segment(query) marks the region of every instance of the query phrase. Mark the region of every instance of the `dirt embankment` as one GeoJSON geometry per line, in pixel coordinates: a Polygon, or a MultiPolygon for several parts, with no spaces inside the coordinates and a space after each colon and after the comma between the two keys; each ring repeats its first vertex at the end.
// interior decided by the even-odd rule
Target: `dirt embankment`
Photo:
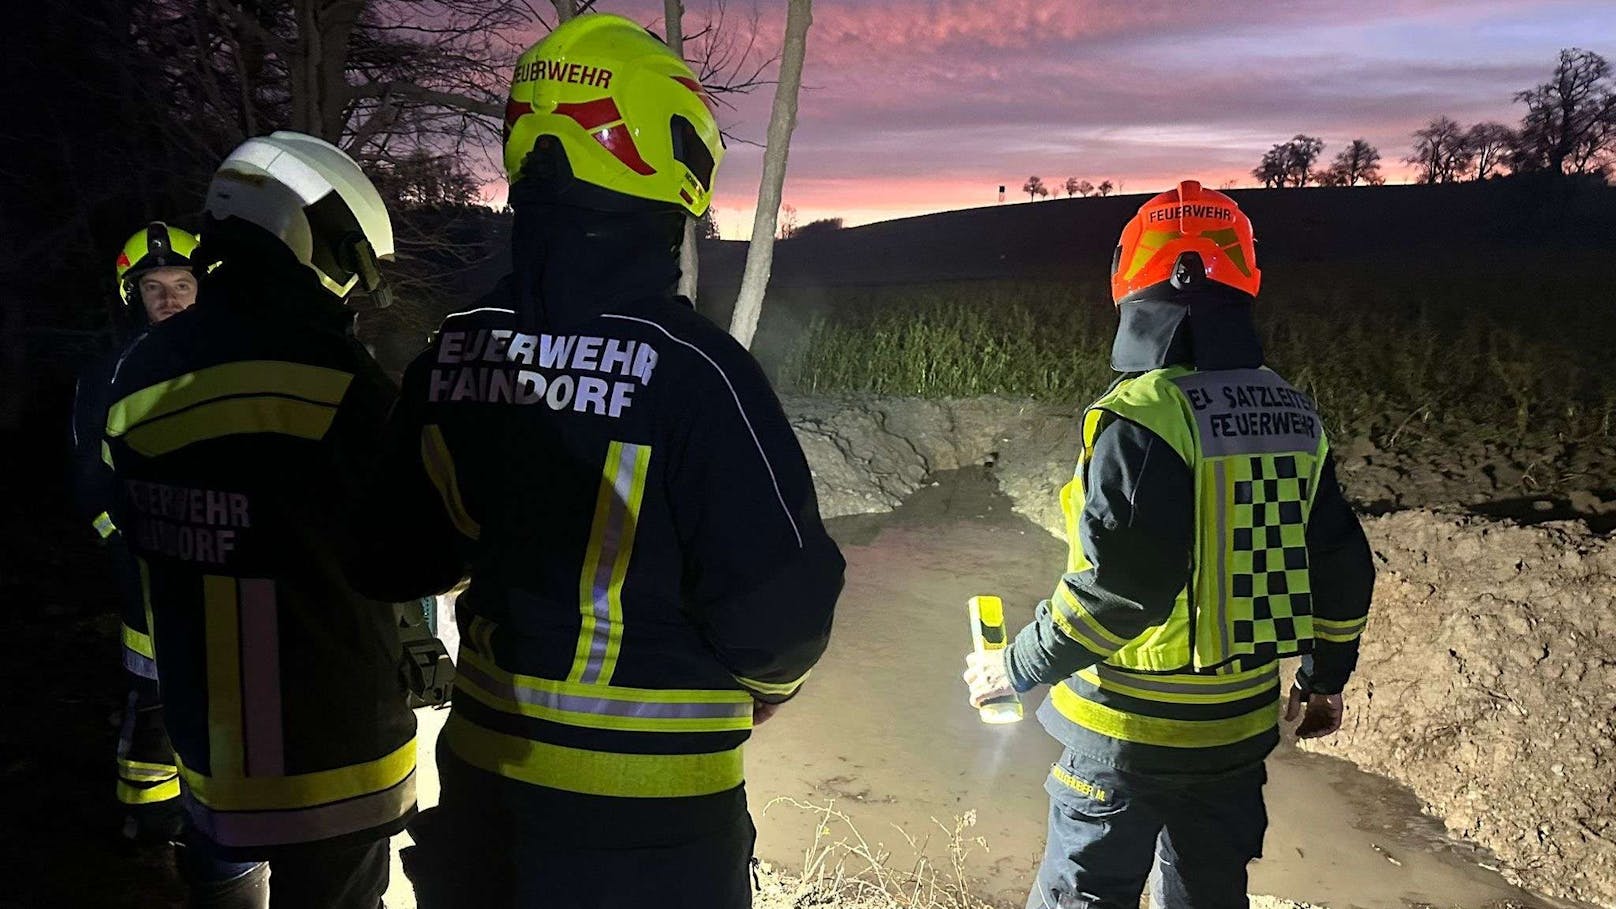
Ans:
{"type": "MultiPolygon", "coordinates": [[[[1494,851],[1521,885],[1544,894],[1616,907],[1616,638],[1607,633],[1616,619],[1616,538],[1577,520],[1524,526],[1484,514],[1579,515],[1601,526],[1616,508],[1603,494],[1616,487],[1616,450],[1524,451],[1390,452],[1350,440],[1338,445],[1341,479],[1350,498],[1365,511],[1405,510],[1365,520],[1379,571],[1376,603],[1349,699],[1352,709],[1344,732],[1315,750],[1340,756],[1408,785],[1450,829],[1494,851]]],[[[791,399],[785,401],[816,476],[823,512],[829,516],[888,510],[924,483],[931,472],[990,463],[1017,510],[1058,537],[1064,533],[1056,496],[1076,456],[1077,419],[1070,410],[1017,400],[791,399]]]]}

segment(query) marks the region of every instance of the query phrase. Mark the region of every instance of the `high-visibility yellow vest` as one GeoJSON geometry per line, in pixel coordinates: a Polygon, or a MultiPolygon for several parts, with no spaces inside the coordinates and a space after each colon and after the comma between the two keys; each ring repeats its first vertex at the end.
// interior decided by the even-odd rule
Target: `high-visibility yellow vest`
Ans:
{"type": "MultiPolygon", "coordinates": [[[[1106,663],[1123,669],[1148,672],[1238,673],[1241,658],[1271,659],[1309,652],[1314,634],[1305,529],[1328,450],[1328,441],[1312,401],[1269,369],[1198,371],[1176,366],[1123,381],[1090,407],[1083,420],[1083,458],[1074,480],[1062,491],[1070,539],[1077,539],[1076,521],[1083,509],[1083,469],[1101,430],[1114,418],[1135,422],[1164,440],[1188,465],[1194,477],[1196,532],[1190,585],[1178,595],[1170,620],[1121,647],[1106,663]]],[[[1083,571],[1090,567],[1080,545],[1071,547],[1070,571],[1083,571]]]]}

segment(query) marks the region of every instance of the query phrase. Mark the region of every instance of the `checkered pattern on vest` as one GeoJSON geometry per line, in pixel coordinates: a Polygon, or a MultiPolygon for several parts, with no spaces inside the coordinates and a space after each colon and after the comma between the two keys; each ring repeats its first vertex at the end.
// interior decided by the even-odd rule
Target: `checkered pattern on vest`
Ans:
{"type": "Polygon", "coordinates": [[[1232,459],[1229,464],[1234,473],[1232,512],[1233,552],[1229,578],[1234,635],[1237,646],[1249,645],[1256,656],[1275,656],[1281,644],[1300,647],[1300,652],[1311,651],[1312,607],[1304,514],[1310,493],[1308,477],[1300,475],[1297,455],[1259,455],[1232,459]]]}

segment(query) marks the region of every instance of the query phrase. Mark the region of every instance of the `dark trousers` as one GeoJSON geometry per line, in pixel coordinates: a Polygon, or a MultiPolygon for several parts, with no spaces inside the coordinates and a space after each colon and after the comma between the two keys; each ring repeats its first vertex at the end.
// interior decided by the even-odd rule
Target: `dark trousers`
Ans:
{"type": "Polygon", "coordinates": [[[1262,795],[1267,770],[1260,765],[1235,774],[1213,777],[1159,777],[1125,773],[1066,751],[1045,784],[1052,798],[1046,852],[1027,909],[1136,909],[1153,866],[1158,869],[1153,904],[1158,909],[1248,909],[1246,864],[1260,856],[1268,821],[1262,795]]]}
{"type": "Polygon", "coordinates": [[[238,862],[217,857],[216,846],[194,833],[186,842],[181,867],[191,891],[190,905],[196,909],[252,909],[266,905],[273,909],[378,909],[389,884],[390,852],[388,839],[334,847],[318,844],[282,848],[271,862],[238,862]],[[262,894],[262,885],[252,883],[262,879],[266,863],[269,877],[267,904],[262,894]]]}
{"type": "Polygon", "coordinates": [[[592,807],[571,803],[568,811],[509,810],[509,801],[497,795],[509,783],[457,761],[448,748],[439,748],[441,806],[418,815],[408,828],[416,844],[402,852],[405,871],[415,888],[419,909],[640,909],[751,909],[750,863],[756,830],[743,809],[727,827],[686,835],[677,810],[652,823],[642,812],[623,824],[623,838],[662,839],[656,845],[617,845],[567,839],[584,815],[614,815],[617,800],[599,798],[592,807]]]}

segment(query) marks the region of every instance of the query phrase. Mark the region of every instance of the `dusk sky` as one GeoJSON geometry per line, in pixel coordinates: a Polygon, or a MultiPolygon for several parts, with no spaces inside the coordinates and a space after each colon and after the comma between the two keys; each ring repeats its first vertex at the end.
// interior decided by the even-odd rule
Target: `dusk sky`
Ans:
{"type": "MultiPolygon", "coordinates": [[[[1018,189],[1031,174],[1053,187],[1069,177],[1118,181],[1126,193],[1162,190],[1180,177],[1251,186],[1250,170],[1268,147],[1302,131],[1326,141],[1326,158],[1360,135],[1380,148],[1388,178],[1403,180],[1410,133],[1439,113],[1467,123],[1491,119],[1514,125],[1522,111],[1511,95],[1548,77],[1559,49],[1576,45],[1616,59],[1616,0],[1264,0],[815,0],[798,126],[792,141],[784,200],[797,208],[799,222],[839,215],[850,225],[934,211],[996,204],[998,184],[1007,185],[1009,204],[1028,200],[1018,189]]],[[[719,175],[719,226],[726,239],[749,236],[763,155],[759,149],[733,142],[719,175]]],[[[765,133],[774,86],[765,86],[720,116],[727,130],[760,142],[765,133]]],[[[785,0],[758,0],[760,43],[772,55],[784,25],[785,0]]],[[[629,15],[661,31],[660,0],[601,0],[598,9],[629,15]]],[[[706,18],[708,0],[686,0],[687,31],[706,18]]],[[[730,20],[742,25],[753,7],[747,0],[729,0],[730,20]]]]}

